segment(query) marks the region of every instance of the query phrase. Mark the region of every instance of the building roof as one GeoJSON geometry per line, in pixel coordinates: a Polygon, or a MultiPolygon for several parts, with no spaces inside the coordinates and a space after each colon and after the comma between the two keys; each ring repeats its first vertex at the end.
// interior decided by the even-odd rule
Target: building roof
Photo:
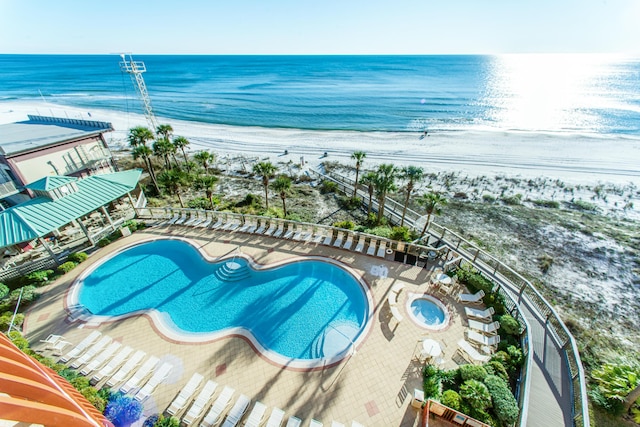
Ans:
{"type": "Polygon", "coordinates": [[[78,191],[67,195],[57,200],[51,200],[45,197],[38,197],[0,212],[0,248],[35,239],[43,236],[67,224],[73,220],[85,215],[132,191],[136,186],[142,172],[139,168],[126,171],[100,175],[93,175],[77,181],[78,191]]]}
{"type": "Polygon", "coordinates": [[[25,187],[31,190],[49,191],[58,188],[67,184],[79,180],[75,177],[61,176],[56,175],[54,176],[48,176],[40,179],[29,184],[25,187]]]}
{"type": "Polygon", "coordinates": [[[97,121],[28,115],[29,120],[21,122],[0,125],[0,154],[7,156],[20,154],[60,143],[96,135],[113,130],[111,123],[97,121]]]}

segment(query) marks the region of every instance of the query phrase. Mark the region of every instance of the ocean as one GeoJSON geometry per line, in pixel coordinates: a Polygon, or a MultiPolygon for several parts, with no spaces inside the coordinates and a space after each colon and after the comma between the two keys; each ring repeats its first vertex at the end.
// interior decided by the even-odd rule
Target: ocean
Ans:
{"type": "MultiPolygon", "coordinates": [[[[326,130],[410,132],[479,131],[513,131],[640,136],[640,57],[576,54],[572,55],[430,56],[190,56],[174,55],[134,56],[134,60],[145,62],[147,70],[143,75],[155,114],[159,117],[213,124],[250,127],[326,130]]],[[[129,76],[119,70],[119,55],[0,55],[0,102],[34,100],[62,106],[141,113],[142,107],[129,76]]]]}

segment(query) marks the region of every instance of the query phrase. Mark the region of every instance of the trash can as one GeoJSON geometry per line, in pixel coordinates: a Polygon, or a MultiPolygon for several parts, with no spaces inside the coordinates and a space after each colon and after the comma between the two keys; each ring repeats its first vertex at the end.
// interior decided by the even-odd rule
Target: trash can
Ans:
{"type": "Polygon", "coordinates": [[[421,408],[424,402],[424,391],[419,389],[414,389],[414,393],[412,402],[411,404],[414,408],[419,409],[421,408]]]}

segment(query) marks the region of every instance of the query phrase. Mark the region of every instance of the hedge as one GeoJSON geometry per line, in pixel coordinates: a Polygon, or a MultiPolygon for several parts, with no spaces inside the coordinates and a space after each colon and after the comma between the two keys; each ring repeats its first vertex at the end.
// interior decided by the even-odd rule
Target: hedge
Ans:
{"type": "Polygon", "coordinates": [[[481,381],[485,379],[488,374],[487,370],[483,366],[470,365],[467,364],[460,366],[459,370],[463,381],[466,381],[471,379],[481,381]]]}
{"type": "Polygon", "coordinates": [[[513,425],[517,421],[519,414],[519,410],[517,402],[511,392],[507,383],[502,379],[494,375],[490,375],[485,378],[484,382],[491,396],[493,405],[493,410],[498,419],[507,425],[513,425]]]}
{"type": "Polygon", "coordinates": [[[455,410],[460,411],[462,406],[462,399],[460,395],[456,391],[452,390],[445,390],[442,395],[441,403],[455,410]]]}
{"type": "Polygon", "coordinates": [[[78,264],[72,261],[68,261],[58,266],[56,270],[59,274],[65,274],[74,269],[77,265],[78,264]]]}

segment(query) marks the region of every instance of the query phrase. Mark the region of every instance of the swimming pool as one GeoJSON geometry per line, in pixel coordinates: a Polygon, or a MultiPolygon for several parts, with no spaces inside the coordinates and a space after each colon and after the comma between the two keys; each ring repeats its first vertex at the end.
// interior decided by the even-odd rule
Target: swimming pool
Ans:
{"type": "Polygon", "coordinates": [[[347,355],[352,345],[362,336],[370,316],[370,299],[366,285],[345,269],[335,263],[319,259],[302,259],[269,268],[253,265],[248,259],[238,256],[215,262],[204,259],[199,250],[187,242],[176,239],[160,239],[134,245],[110,257],[91,270],[78,281],[76,291],[71,293],[78,302],[101,320],[141,313],[155,313],[155,319],[170,329],[169,334],[177,333],[182,340],[195,338],[210,339],[243,331],[256,347],[280,363],[290,364],[290,360],[323,361],[339,359],[347,355]]]}
{"type": "Polygon", "coordinates": [[[450,318],[448,311],[442,302],[432,296],[425,294],[411,294],[407,302],[407,310],[410,316],[415,323],[422,327],[433,330],[441,330],[448,326],[450,318]]]}

